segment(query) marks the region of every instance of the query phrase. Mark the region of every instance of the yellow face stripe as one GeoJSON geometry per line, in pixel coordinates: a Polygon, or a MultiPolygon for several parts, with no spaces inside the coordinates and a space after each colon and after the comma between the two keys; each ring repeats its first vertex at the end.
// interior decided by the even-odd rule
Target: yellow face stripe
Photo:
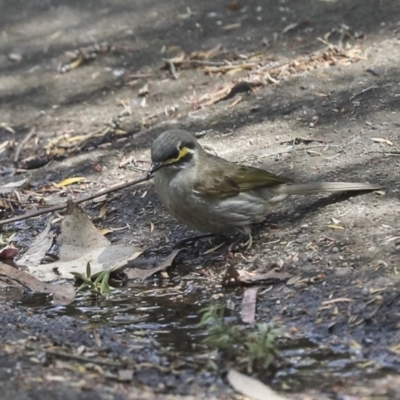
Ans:
{"type": "Polygon", "coordinates": [[[175,163],[179,161],[184,158],[184,157],[190,153],[190,152],[189,148],[185,147],[184,147],[180,149],[179,150],[179,154],[176,158],[172,158],[167,160],[167,163],[175,163]]]}

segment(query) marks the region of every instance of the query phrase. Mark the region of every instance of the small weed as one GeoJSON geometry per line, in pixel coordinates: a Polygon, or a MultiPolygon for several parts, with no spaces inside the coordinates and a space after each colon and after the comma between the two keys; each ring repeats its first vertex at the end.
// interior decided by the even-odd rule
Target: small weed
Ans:
{"type": "Polygon", "coordinates": [[[278,355],[276,341],[281,333],[279,329],[275,327],[273,323],[261,323],[257,324],[253,327],[227,324],[224,319],[224,307],[219,305],[213,304],[202,311],[202,317],[199,325],[206,329],[208,336],[204,339],[204,343],[221,351],[229,360],[234,360],[240,364],[245,364],[249,373],[255,370],[266,370],[272,366],[278,355]]]}
{"type": "Polygon", "coordinates": [[[10,245],[13,241],[16,235],[15,232],[8,237],[2,235],[4,234],[0,234],[0,245],[10,245]]]}
{"type": "Polygon", "coordinates": [[[88,261],[86,269],[86,275],[80,273],[72,272],[76,279],[83,282],[79,287],[78,291],[86,290],[90,290],[93,294],[99,294],[103,295],[107,297],[110,295],[111,291],[109,284],[110,270],[104,271],[91,275],[91,267],[88,261]]]}

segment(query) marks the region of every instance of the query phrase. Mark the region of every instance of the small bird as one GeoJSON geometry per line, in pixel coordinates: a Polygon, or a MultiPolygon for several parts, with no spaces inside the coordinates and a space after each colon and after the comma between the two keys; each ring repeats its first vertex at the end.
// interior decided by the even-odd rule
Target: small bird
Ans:
{"type": "Polygon", "coordinates": [[[318,182],[293,184],[281,177],[262,169],[236,164],[206,152],[194,136],[189,132],[182,130],[169,130],[161,134],[154,140],[151,150],[151,166],[148,174],[154,174],[156,190],[163,204],[174,217],[194,230],[220,235],[239,232],[249,235],[249,248],[251,244],[251,225],[260,222],[283,200],[289,196],[322,192],[369,191],[380,189],[381,187],[373,184],[338,182],[318,182]]]}

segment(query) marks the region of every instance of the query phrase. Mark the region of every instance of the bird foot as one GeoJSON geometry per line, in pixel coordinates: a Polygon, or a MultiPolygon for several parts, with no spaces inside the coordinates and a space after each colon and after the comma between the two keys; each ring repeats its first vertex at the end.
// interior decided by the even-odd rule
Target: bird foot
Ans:
{"type": "Polygon", "coordinates": [[[248,238],[244,243],[243,242],[243,238],[244,240],[243,236],[234,241],[228,248],[227,252],[228,254],[230,253],[232,254],[234,247],[236,247],[238,244],[243,243],[246,249],[248,249],[247,250],[251,248],[253,243],[252,235],[250,234],[249,233],[248,238]]]}

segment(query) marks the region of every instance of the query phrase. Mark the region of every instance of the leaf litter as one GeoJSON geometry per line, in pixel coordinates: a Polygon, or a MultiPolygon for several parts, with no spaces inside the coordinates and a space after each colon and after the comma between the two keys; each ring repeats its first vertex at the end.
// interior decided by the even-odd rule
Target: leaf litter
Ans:
{"type": "Polygon", "coordinates": [[[75,290],[72,284],[50,284],[40,281],[30,274],[8,265],[0,262],[0,277],[5,277],[19,284],[23,287],[35,293],[47,293],[52,295],[54,304],[62,305],[66,305],[72,302],[75,297],[75,290]]]}
{"type": "MultiPolygon", "coordinates": [[[[35,239],[31,246],[21,258],[16,262],[16,268],[2,263],[0,265],[0,276],[6,277],[31,291],[52,294],[55,304],[69,304],[75,297],[75,290],[70,283],[57,283],[66,279],[70,280],[76,278],[84,281],[81,288],[87,287],[106,295],[110,292],[108,282],[111,274],[124,274],[123,279],[139,279],[143,280],[158,272],[166,269],[172,265],[176,256],[182,249],[175,250],[165,258],[161,260],[156,258],[140,260],[135,260],[145,249],[127,244],[118,244],[112,245],[94,225],[84,211],[77,205],[68,199],[66,216],[62,219],[60,241],[59,260],[51,263],[41,264],[42,260],[53,244],[54,239],[49,221],[45,228],[35,239]]],[[[0,254],[7,259],[16,257],[18,249],[7,247],[0,254]]]]}
{"type": "Polygon", "coordinates": [[[47,264],[41,264],[39,259],[31,260],[26,263],[27,271],[40,280],[48,282],[63,278],[68,279],[73,279],[72,272],[84,274],[86,270],[87,263],[90,263],[92,272],[94,274],[109,270],[116,270],[137,257],[143,252],[143,249],[127,244],[120,244],[112,245],[93,224],[81,208],[69,200],[67,203],[67,214],[61,223],[60,256],[59,261],[47,264]]]}
{"type": "Polygon", "coordinates": [[[240,270],[236,269],[232,264],[228,268],[227,272],[223,279],[223,286],[234,286],[244,284],[254,284],[262,282],[281,281],[289,280],[292,276],[291,274],[282,272],[278,272],[273,269],[265,273],[258,271],[254,271],[250,272],[245,270],[240,270]]]}

